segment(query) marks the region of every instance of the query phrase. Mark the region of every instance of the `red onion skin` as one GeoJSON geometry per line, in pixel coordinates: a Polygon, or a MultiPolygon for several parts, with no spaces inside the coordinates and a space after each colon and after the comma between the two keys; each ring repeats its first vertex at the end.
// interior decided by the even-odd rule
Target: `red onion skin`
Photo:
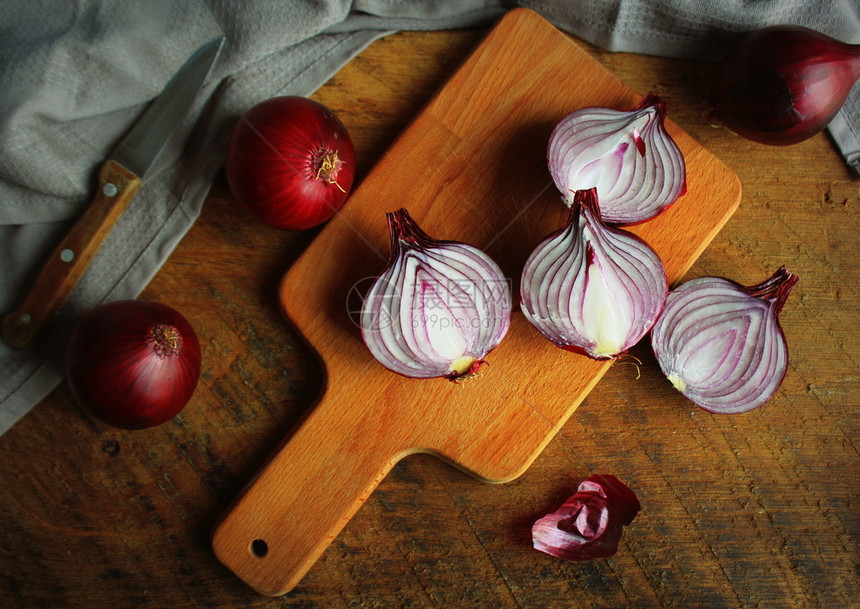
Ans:
{"type": "Polygon", "coordinates": [[[68,384],[78,403],[97,419],[112,426],[124,429],[142,429],[160,424],[172,418],[184,408],[195,391],[201,368],[201,351],[195,332],[185,317],[167,305],[139,300],[113,302],[98,307],[82,317],[73,330],[66,351],[66,368],[68,384]]]}
{"type": "Polygon", "coordinates": [[[353,185],[355,169],[355,152],[350,136],[336,115],[320,103],[303,97],[286,96],[273,98],[256,105],[243,115],[232,132],[227,151],[225,170],[228,183],[235,198],[258,219],[269,226],[282,230],[306,230],[327,221],[343,206],[353,185]]]}
{"type": "Polygon", "coordinates": [[[853,85],[860,76],[860,45],[847,44],[810,29],[798,26],[773,26],[755,31],[743,36],[722,63],[714,82],[711,96],[712,117],[743,137],[760,143],[772,145],[791,145],[806,140],[824,129],[843,105],[853,85]]]}
{"type": "Polygon", "coordinates": [[[606,558],[616,554],[624,526],[630,525],[641,508],[640,502],[634,492],[614,476],[605,474],[591,476],[579,485],[576,493],[567,499],[561,507],[535,522],[532,529],[533,547],[555,557],[573,561],[583,561],[599,558],[606,558]]]}

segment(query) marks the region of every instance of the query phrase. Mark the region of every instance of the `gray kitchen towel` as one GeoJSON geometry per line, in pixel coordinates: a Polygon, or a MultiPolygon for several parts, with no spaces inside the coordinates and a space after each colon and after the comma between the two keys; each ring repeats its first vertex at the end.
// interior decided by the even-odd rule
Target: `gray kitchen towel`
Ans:
{"type": "MultiPolygon", "coordinates": [[[[0,11],[0,312],[16,309],[49,253],[90,200],[98,168],[143,109],[193,51],[216,35],[225,34],[226,42],[211,75],[188,116],[161,156],[135,201],[121,217],[88,270],[37,346],[19,351],[0,341],[0,434],[4,433],[62,380],[62,354],[70,329],[79,315],[103,302],[138,296],[198,216],[214,176],[222,166],[227,138],[238,116],[254,104],[278,94],[309,95],[373,40],[397,30],[433,30],[489,24],[515,5],[531,7],[561,29],[608,50],[705,60],[719,59],[738,34],[770,24],[802,24],[847,42],[860,43],[860,10],[855,0],[750,0],[533,0],[529,1],[439,0],[319,0],[156,0],[5,0],[0,11]]],[[[847,162],[860,171],[860,87],[855,87],[848,103],[829,129],[847,162]]]]}

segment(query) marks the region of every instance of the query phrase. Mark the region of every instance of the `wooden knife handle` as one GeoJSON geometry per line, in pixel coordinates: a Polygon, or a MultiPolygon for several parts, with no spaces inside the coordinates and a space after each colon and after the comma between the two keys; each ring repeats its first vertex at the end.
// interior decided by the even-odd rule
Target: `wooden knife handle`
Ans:
{"type": "Polygon", "coordinates": [[[392,422],[373,417],[374,410],[359,396],[346,391],[329,391],[287,441],[274,454],[216,525],[212,541],[213,550],[221,562],[259,593],[273,597],[290,591],[301,579],[394,465],[410,451],[402,450],[404,438],[392,422]],[[326,399],[331,392],[339,395],[337,399],[326,399]]]}
{"type": "Polygon", "coordinates": [[[107,161],[100,171],[98,191],[90,205],[51,255],[23,303],[18,309],[4,316],[2,326],[3,337],[11,345],[18,348],[27,348],[40,335],[49,320],[66,299],[88,267],[105,238],[118,218],[141,186],[141,179],[114,161],[107,161]]]}

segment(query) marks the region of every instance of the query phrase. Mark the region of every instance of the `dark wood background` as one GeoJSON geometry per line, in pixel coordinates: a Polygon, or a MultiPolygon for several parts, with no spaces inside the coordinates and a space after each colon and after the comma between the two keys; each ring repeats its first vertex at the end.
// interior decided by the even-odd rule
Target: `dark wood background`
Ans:
{"type": "MultiPolygon", "coordinates": [[[[765,279],[782,263],[801,277],[781,316],[791,353],[790,371],[775,399],[747,415],[714,416],[690,404],[663,379],[647,346],[633,349],[643,365],[616,363],[527,473],[506,485],[485,485],[428,456],[412,455],[397,465],[293,592],[275,599],[257,595],[217,561],[208,546],[213,523],[297,419],[310,407],[321,386],[321,371],[312,354],[281,320],[275,292],[282,275],[315,234],[282,233],[253,222],[234,202],[220,175],[201,217],[141,297],[167,303],[187,315],[201,338],[205,369],[195,397],[178,418],[151,430],[125,432],[97,423],[74,404],[64,383],[0,440],[0,608],[348,608],[578,608],[582,607],[839,608],[858,606],[860,511],[858,323],[858,250],[860,182],[852,178],[825,133],[793,147],[771,148],[746,141],[705,121],[706,99],[714,65],[607,52],[585,48],[636,91],[654,91],[670,102],[670,117],[739,175],[745,190],[740,208],[688,275],[723,275],[749,285],[765,279]],[[617,556],[577,565],[531,550],[530,529],[533,520],[558,506],[587,475],[599,472],[617,475],[638,493],[643,510],[624,534],[617,556]]],[[[476,44],[485,30],[394,34],[373,44],[313,96],[337,112],[355,140],[361,178],[476,44]]]]}

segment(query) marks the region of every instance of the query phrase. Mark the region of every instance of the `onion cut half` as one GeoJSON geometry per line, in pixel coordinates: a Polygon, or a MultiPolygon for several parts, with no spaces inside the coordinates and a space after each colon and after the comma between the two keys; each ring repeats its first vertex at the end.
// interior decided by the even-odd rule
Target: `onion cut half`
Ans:
{"type": "Polygon", "coordinates": [[[782,383],[788,364],[788,348],[778,317],[792,288],[800,280],[782,266],[767,281],[748,287],[720,277],[704,277],[688,281],[670,292],[664,312],[653,328],[651,338],[653,351],[664,374],[680,392],[703,409],[716,413],[739,413],[754,409],[770,399],[782,383]]]}
{"type": "Polygon", "coordinates": [[[594,359],[611,359],[626,351],[644,337],[654,324],[663,309],[668,290],[666,274],[662,261],[644,240],[629,232],[602,222],[596,189],[578,191],[574,197],[566,225],[539,244],[524,265],[521,281],[521,310],[530,323],[547,338],[561,348],[585,354],[594,359]]]}
{"type": "Polygon", "coordinates": [[[624,111],[603,107],[586,107],[570,113],[557,124],[548,140],[547,161],[550,174],[566,205],[570,206],[577,191],[597,187],[603,220],[611,224],[627,225],[639,223],[654,218],[676,201],[686,190],[686,167],[682,153],[665,128],[666,103],[654,94],[645,96],[632,111],[624,111]]]}
{"type": "Polygon", "coordinates": [[[422,231],[404,208],[386,215],[390,234],[390,255],[388,265],[372,286],[362,304],[360,320],[363,340],[375,358],[388,369],[411,378],[445,377],[454,380],[476,373],[488,353],[499,344],[509,328],[511,311],[510,283],[495,262],[479,249],[459,242],[435,240],[422,231]]]}

